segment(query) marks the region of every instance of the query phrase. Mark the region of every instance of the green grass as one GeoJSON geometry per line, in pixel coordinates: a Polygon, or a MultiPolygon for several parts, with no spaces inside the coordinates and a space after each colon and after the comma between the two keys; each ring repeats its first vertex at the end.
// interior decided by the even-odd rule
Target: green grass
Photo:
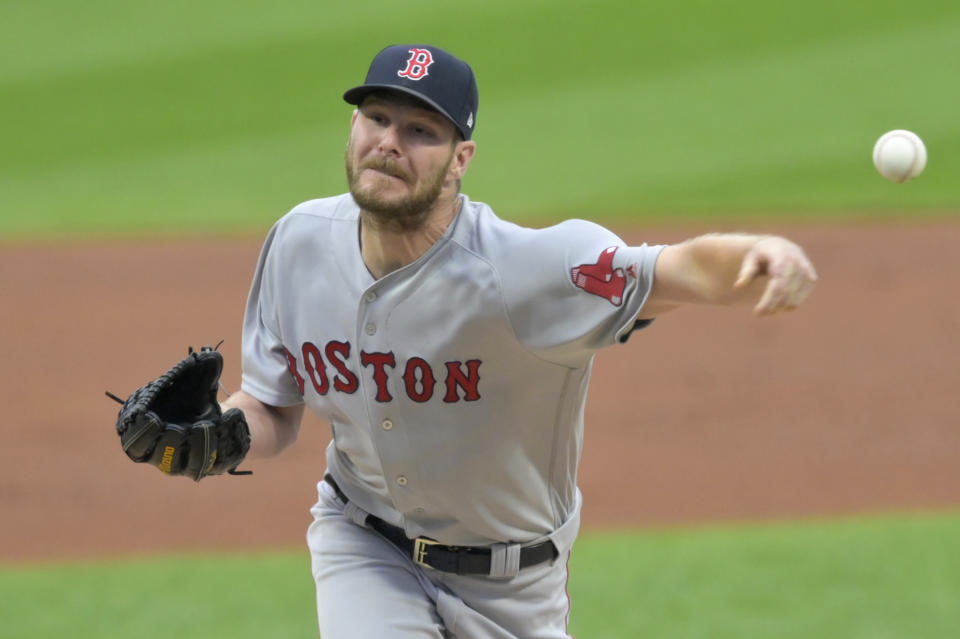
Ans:
{"type": "MultiPolygon", "coordinates": [[[[953,636],[960,625],[960,514],[941,514],[676,529],[672,530],[582,534],[571,560],[572,634],[582,637],[672,639],[699,638],[751,638],[940,639],[953,636]]],[[[60,637],[113,639],[177,637],[181,639],[216,637],[315,637],[314,600],[306,550],[270,554],[160,557],[149,559],[6,567],[0,573],[0,611],[4,635],[21,639],[60,637]]]]}
{"type": "Polygon", "coordinates": [[[955,634],[960,625],[960,516],[837,520],[830,522],[674,531],[640,535],[618,534],[585,536],[575,548],[571,587],[574,598],[573,633],[588,637],[702,638],[717,639],[787,639],[841,637],[848,639],[941,639],[955,634]]]}
{"type": "Polygon", "coordinates": [[[243,639],[316,637],[315,604],[307,548],[300,552],[287,551],[268,554],[191,556],[187,555],[131,560],[110,560],[30,567],[8,567],[0,572],[0,619],[4,619],[0,636],[21,639],[113,639],[148,638],[208,639],[215,636],[243,639]]]}
{"type": "Polygon", "coordinates": [[[811,0],[802,6],[753,0],[731,3],[690,0],[662,3],[491,0],[472,4],[426,2],[305,3],[288,1],[130,3],[117,0],[25,2],[0,2],[0,236],[163,232],[264,231],[273,220],[298,201],[345,190],[342,163],[349,113],[340,93],[362,79],[371,56],[383,45],[400,41],[432,41],[470,60],[478,74],[481,97],[477,134],[479,152],[464,185],[474,199],[490,202],[505,217],[536,222],[573,216],[612,220],[688,217],[855,215],[871,210],[954,215],[960,208],[960,122],[953,111],[960,98],[960,4],[933,0],[912,2],[811,0]],[[895,185],[878,178],[869,162],[872,143],[891,128],[912,128],[927,141],[930,157],[927,173],[911,184],[895,185]]]}

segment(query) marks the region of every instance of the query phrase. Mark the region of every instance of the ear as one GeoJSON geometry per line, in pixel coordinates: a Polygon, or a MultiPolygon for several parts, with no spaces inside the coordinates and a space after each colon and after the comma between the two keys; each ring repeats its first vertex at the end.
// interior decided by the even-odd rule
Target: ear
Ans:
{"type": "Polygon", "coordinates": [[[359,111],[358,109],[354,109],[352,113],[351,120],[351,127],[352,127],[358,117],[359,111]]]}
{"type": "Polygon", "coordinates": [[[476,148],[476,144],[473,140],[462,141],[457,143],[449,171],[449,177],[458,180],[463,178],[467,171],[469,165],[475,154],[476,148]]]}

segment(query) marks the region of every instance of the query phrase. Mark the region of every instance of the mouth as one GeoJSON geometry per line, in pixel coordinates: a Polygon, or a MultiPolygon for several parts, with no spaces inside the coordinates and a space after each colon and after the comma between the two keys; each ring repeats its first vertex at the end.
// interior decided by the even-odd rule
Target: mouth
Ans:
{"type": "Polygon", "coordinates": [[[382,176],[394,179],[403,182],[407,181],[401,176],[386,170],[369,167],[368,169],[382,176]]]}
{"type": "Polygon", "coordinates": [[[380,162],[371,162],[360,167],[364,170],[370,170],[381,175],[406,183],[409,182],[408,176],[403,171],[396,167],[390,166],[390,163],[380,162]]]}

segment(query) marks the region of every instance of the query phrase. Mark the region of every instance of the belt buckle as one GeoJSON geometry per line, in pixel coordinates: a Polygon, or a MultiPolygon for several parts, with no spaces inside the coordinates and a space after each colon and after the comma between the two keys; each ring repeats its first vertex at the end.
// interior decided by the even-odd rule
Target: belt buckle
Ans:
{"type": "Polygon", "coordinates": [[[428,547],[434,545],[438,545],[440,542],[421,537],[414,539],[413,559],[416,564],[428,568],[434,568],[426,560],[428,552],[428,547]]]}

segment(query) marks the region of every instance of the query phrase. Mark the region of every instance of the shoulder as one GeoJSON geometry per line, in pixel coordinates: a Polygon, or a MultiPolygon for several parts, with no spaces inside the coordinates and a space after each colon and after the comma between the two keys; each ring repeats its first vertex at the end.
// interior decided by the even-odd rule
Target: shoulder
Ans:
{"type": "Polygon", "coordinates": [[[281,225],[291,225],[315,223],[320,220],[356,220],[359,214],[359,209],[349,193],[325,198],[313,199],[303,202],[295,206],[277,222],[281,225]]]}
{"type": "Polygon", "coordinates": [[[581,219],[569,219],[557,224],[540,229],[536,237],[537,241],[548,243],[555,246],[591,246],[598,242],[622,245],[623,241],[612,231],[596,223],[581,219]]]}
{"type": "Polygon", "coordinates": [[[305,201],[295,206],[275,223],[270,233],[273,242],[295,240],[306,235],[327,234],[342,229],[352,228],[359,216],[359,210],[349,193],[335,196],[305,201]]]}
{"type": "Polygon", "coordinates": [[[464,217],[453,239],[467,249],[494,261],[516,257],[527,261],[532,257],[561,256],[568,251],[575,251],[577,247],[592,247],[606,242],[606,246],[623,245],[623,241],[613,232],[596,223],[580,219],[570,219],[547,227],[537,228],[520,225],[500,218],[488,205],[481,202],[473,202],[465,198],[464,217]]]}
{"type": "Polygon", "coordinates": [[[597,269],[625,269],[626,265],[614,264],[614,254],[619,262],[629,259],[627,247],[621,238],[607,228],[588,220],[570,219],[544,228],[530,228],[500,219],[488,206],[481,203],[470,203],[466,216],[460,220],[453,238],[463,251],[482,261],[496,275],[508,305],[537,299],[547,294],[566,295],[576,290],[576,270],[586,265],[596,265],[597,269]]]}
{"type": "Polygon", "coordinates": [[[277,267],[290,261],[300,260],[304,254],[311,253],[320,256],[327,254],[322,248],[347,243],[347,238],[356,233],[356,227],[359,210],[349,193],[327,198],[308,200],[297,205],[275,222],[267,234],[262,245],[259,261],[267,268],[277,267]]]}

